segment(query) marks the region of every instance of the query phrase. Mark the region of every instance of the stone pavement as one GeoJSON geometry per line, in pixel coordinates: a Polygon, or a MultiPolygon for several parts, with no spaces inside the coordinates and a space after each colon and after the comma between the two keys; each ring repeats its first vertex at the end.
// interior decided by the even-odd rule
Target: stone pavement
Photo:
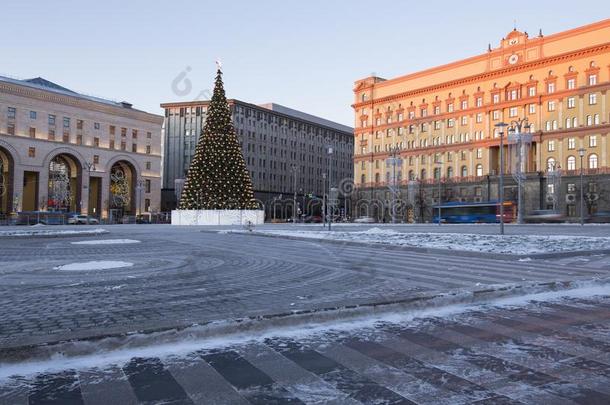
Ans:
{"type": "Polygon", "coordinates": [[[167,357],[167,352],[151,350],[151,355],[128,358],[121,361],[109,361],[99,367],[58,367],[51,361],[48,365],[57,369],[39,374],[0,379],[0,405],[77,404],[95,405],[118,404],[283,404],[287,403],[370,404],[610,404],[610,296],[593,298],[573,298],[551,301],[541,301],[509,307],[476,307],[468,311],[430,318],[378,323],[367,327],[307,334],[295,329],[294,334],[196,349],[184,355],[167,357]]]}
{"type": "MultiPolygon", "coordinates": [[[[203,232],[200,228],[142,225],[138,226],[109,226],[110,234],[95,237],[2,239],[0,243],[0,349],[55,341],[185,326],[212,321],[395,300],[420,294],[462,290],[471,291],[498,284],[517,284],[558,280],[589,280],[610,275],[610,263],[602,261],[596,267],[587,262],[530,261],[526,262],[496,260],[492,257],[477,259],[389,250],[381,246],[352,246],[203,232]],[[108,270],[82,271],[58,271],[52,267],[70,263],[97,260],[118,260],[135,263],[132,267],[108,270]],[[115,239],[122,238],[141,240],[136,244],[104,245],[73,245],[73,241],[115,239]]],[[[555,226],[541,229],[581,229],[573,226],[555,226]]],[[[606,227],[584,227],[594,233],[606,227]]],[[[491,227],[477,226],[471,228],[488,232],[491,227]]]]}

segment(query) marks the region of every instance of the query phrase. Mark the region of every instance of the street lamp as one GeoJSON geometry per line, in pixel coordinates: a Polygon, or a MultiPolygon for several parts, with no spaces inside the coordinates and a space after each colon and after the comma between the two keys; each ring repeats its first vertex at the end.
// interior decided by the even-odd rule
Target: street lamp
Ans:
{"type": "Polygon", "coordinates": [[[531,138],[529,132],[531,125],[526,118],[511,121],[510,126],[508,130],[509,134],[509,141],[516,141],[517,145],[518,155],[517,168],[516,173],[518,185],[518,189],[517,224],[523,224],[524,211],[524,207],[522,199],[523,194],[522,189],[522,182],[523,172],[522,174],[523,144],[524,136],[527,136],[522,131],[523,128],[528,132],[527,135],[531,138]]]}
{"type": "Polygon", "coordinates": [[[327,174],[325,171],[323,174],[322,172],[323,184],[322,192],[323,200],[322,214],[323,216],[323,228],[327,227],[326,226],[326,180],[327,174]]]}
{"type": "Polygon", "coordinates": [[[443,164],[442,158],[439,157],[436,161],[435,163],[439,165],[438,172],[438,225],[441,226],[441,205],[442,201],[441,192],[442,192],[441,187],[442,180],[443,164]]]}
{"type": "Polygon", "coordinates": [[[583,166],[583,157],[585,156],[586,150],[585,148],[580,148],[578,151],[580,159],[580,222],[581,226],[584,226],[584,187],[583,166]]]}
{"type": "Polygon", "coordinates": [[[503,144],[504,128],[509,125],[501,121],[500,123],[495,124],[495,127],[499,129],[500,143],[499,155],[500,165],[499,188],[498,195],[499,193],[500,215],[500,234],[504,236],[504,183],[503,185],[504,169],[503,144]]]}
{"type": "Polygon", "coordinates": [[[329,210],[329,215],[327,215],[328,219],[328,230],[331,231],[332,217],[332,205],[330,200],[332,196],[331,197],[332,183],[332,162],[333,148],[332,144],[328,143],[327,148],[327,153],[329,158],[328,169],[328,194],[329,202],[328,200],[329,210]]]}
{"type": "Polygon", "coordinates": [[[396,175],[396,165],[402,165],[402,160],[398,156],[401,150],[401,148],[397,145],[393,147],[390,147],[389,151],[391,157],[386,160],[386,163],[391,164],[393,168],[393,173],[391,187],[390,189],[391,193],[391,213],[392,223],[395,224],[396,222],[396,208],[395,203],[396,195],[399,194],[399,185],[397,188],[396,175]]]}
{"type": "MultiPolygon", "coordinates": [[[[89,200],[91,196],[91,192],[90,188],[91,184],[91,172],[96,170],[95,162],[85,162],[83,166],[83,170],[87,170],[88,174],[87,179],[88,182],[87,189],[88,194],[86,211],[87,220],[86,218],[87,224],[89,224],[89,206],[90,202],[89,200]]],[[[81,200],[82,202],[82,197],[81,200]]]]}
{"type": "Polygon", "coordinates": [[[293,173],[293,208],[292,212],[293,220],[293,224],[296,223],[297,198],[297,190],[296,186],[297,182],[297,173],[298,167],[295,163],[291,165],[291,170],[293,173]]]}
{"type": "Polygon", "coordinates": [[[138,196],[138,206],[139,216],[142,216],[142,191],[145,186],[146,182],[144,178],[139,178],[137,181],[137,186],[139,198],[138,196]]]}

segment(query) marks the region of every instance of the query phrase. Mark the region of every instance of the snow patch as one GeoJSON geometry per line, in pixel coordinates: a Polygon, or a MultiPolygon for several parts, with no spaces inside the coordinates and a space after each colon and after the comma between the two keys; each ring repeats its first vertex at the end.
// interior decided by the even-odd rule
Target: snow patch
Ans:
{"type": "Polygon", "coordinates": [[[88,262],[80,262],[57,266],[52,269],[56,270],[73,271],[101,270],[118,268],[129,267],[133,266],[133,263],[129,262],[117,261],[90,261],[88,262]]]}
{"type": "Polygon", "coordinates": [[[4,236],[11,237],[43,236],[51,236],[74,235],[84,234],[87,235],[95,235],[108,233],[108,231],[104,229],[98,228],[92,229],[70,230],[54,230],[30,229],[34,227],[33,226],[28,230],[18,230],[0,231],[0,237],[4,236]]]}
{"type": "Polygon", "coordinates": [[[142,242],[138,240],[128,239],[107,239],[105,240],[88,240],[75,242],[71,242],[71,244],[78,245],[102,245],[123,244],[131,244],[140,243],[142,242]]]}
{"type": "Polygon", "coordinates": [[[365,244],[381,244],[450,250],[519,255],[580,251],[601,250],[610,249],[610,237],[595,237],[568,235],[498,235],[455,233],[437,233],[403,232],[375,227],[364,231],[319,231],[297,230],[261,230],[257,232],[272,235],[305,238],[357,242],[365,244]]]}

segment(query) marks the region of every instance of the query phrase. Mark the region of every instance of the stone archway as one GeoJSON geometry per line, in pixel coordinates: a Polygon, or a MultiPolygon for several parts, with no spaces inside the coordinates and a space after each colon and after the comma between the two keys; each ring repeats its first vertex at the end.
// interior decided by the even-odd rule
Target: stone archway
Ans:
{"type": "Polygon", "coordinates": [[[14,165],[13,158],[9,151],[1,147],[0,148],[0,216],[6,215],[12,212],[13,208],[13,187],[14,165]]]}
{"type": "Polygon", "coordinates": [[[78,158],[68,153],[60,153],[52,158],[49,163],[48,170],[48,194],[47,207],[49,211],[80,212],[82,177],[82,167],[78,158]]]}
{"type": "Polygon", "coordinates": [[[126,160],[119,160],[112,165],[110,171],[110,179],[109,183],[110,187],[108,204],[113,220],[128,216],[136,215],[136,195],[137,171],[133,164],[126,160]]]}

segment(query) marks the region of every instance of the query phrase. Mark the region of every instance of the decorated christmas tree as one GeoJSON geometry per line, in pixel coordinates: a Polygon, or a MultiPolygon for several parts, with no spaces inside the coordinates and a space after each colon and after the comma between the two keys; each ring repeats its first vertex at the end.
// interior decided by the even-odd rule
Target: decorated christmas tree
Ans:
{"type": "Polygon", "coordinates": [[[207,111],[207,117],[202,134],[195,149],[195,154],[189,168],[180,200],[179,209],[184,210],[256,210],[258,206],[254,198],[252,182],[244,160],[239,142],[232,122],[230,109],[225,94],[219,62],[213,95],[207,111]]]}

